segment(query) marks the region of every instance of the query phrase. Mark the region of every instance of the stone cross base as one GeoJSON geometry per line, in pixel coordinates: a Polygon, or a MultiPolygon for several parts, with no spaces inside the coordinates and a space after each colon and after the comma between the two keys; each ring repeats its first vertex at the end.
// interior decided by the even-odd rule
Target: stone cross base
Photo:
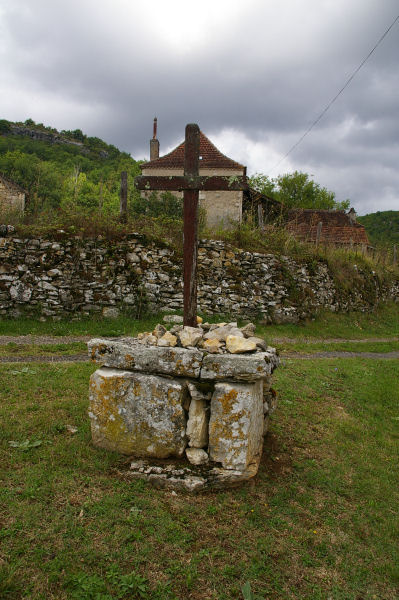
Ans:
{"type": "Polygon", "coordinates": [[[90,416],[93,443],[97,446],[136,457],[131,466],[131,476],[145,478],[159,486],[192,491],[231,486],[253,477],[257,472],[270,415],[274,409],[275,395],[270,386],[271,374],[279,362],[275,350],[250,354],[208,354],[196,348],[144,346],[133,337],[122,340],[93,339],[89,343],[89,355],[102,366],[92,376],[90,382],[90,416]]]}

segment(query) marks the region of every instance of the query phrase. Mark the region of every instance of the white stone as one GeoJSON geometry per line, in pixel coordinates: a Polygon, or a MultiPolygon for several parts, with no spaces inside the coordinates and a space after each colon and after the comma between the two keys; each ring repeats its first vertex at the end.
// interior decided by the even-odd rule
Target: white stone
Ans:
{"type": "Polygon", "coordinates": [[[251,341],[255,343],[257,347],[265,351],[266,351],[267,347],[267,345],[266,341],[262,338],[257,337],[253,336],[247,337],[248,341],[251,341]]]}
{"type": "Polygon", "coordinates": [[[244,337],[249,338],[253,336],[254,336],[256,328],[256,327],[252,322],[248,323],[243,327],[241,329],[242,334],[243,332],[244,337]]]}
{"type": "Polygon", "coordinates": [[[120,316],[120,312],[118,308],[114,307],[103,307],[102,312],[103,317],[106,318],[112,319],[116,319],[120,316]]]}
{"type": "Polygon", "coordinates": [[[203,450],[199,448],[186,448],[186,454],[187,458],[191,464],[196,465],[200,465],[207,464],[209,461],[209,457],[207,453],[203,450]]]}
{"type": "Polygon", "coordinates": [[[244,337],[240,329],[233,326],[235,324],[228,324],[221,327],[214,328],[209,330],[209,332],[204,335],[204,339],[216,339],[220,341],[226,341],[227,336],[234,335],[240,337],[244,337]]]}
{"type": "Polygon", "coordinates": [[[196,328],[188,326],[184,326],[182,330],[178,332],[178,336],[183,347],[192,347],[196,346],[203,336],[203,330],[199,328],[196,328]]]}
{"type": "Polygon", "coordinates": [[[212,353],[219,353],[222,345],[220,341],[214,338],[211,338],[204,340],[202,344],[202,348],[206,351],[212,353]]]}
{"type": "Polygon", "coordinates": [[[186,432],[189,442],[189,447],[202,448],[208,446],[208,413],[206,400],[201,398],[192,398],[189,409],[189,415],[186,432]]]}
{"type": "Polygon", "coordinates": [[[223,468],[245,471],[250,465],[258,465],[262,453],[264,419],[263,412],[262,380],[252,383],[216,383],[211,402],[211,414],[209,426],[209,453],[211,461],[220,462],[223,468]]]}
{"type": "Polygon", "coordinates": [[[163,316],[163,321],[167,323],[178,324],[182,324],[183,322],[183,316],[180,315],[168,314],[163,316]]]}
{"type": "Polygon", "coordinates": [[[163,336],[158,339],[157,344],[159,346],[168,347],[172,347],[176,346],[177,342],[177,337],[167,331],[163,336]]]}
{"type": "Polygon", "coordinates": [[[241,353],[252,352],[256,350],[256,343],[245,338],[233,335],[228,335],[226,339],[226,348],[230,353],[235,354],[241,353]]]}

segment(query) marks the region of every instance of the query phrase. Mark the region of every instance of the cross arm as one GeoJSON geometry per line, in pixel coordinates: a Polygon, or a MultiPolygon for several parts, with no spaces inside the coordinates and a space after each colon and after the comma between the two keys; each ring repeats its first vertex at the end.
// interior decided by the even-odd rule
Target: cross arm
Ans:
{"type": "Polygon", "coordinates": [[[188,190],[211,191],[239,191],[248,189],[247,177],[234,175],[232,176],[141,176],[135,177],[135,187],[140,190],[146,190],[151,191],[155,190],[164,191],[181,191],[188,190]]]}

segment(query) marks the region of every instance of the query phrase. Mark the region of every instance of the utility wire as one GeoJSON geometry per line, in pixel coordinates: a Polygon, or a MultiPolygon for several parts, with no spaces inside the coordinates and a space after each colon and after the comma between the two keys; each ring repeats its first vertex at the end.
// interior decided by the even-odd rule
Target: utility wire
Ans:
{"type": "Polygon", "coordinates": [[[279,161],[274,165],[270,171],[271,172],[279,166],[288,156],[303,140],[310,132],[326,113],[332,105],[338,98],[343,92],[346,88],[351,82],[359,71],[371,56],[399,19],[399,15],[398,15],[380,38],[372,49],[351,75],[344,85],[328,104],[312,124],[308,128],[304,133],[299,139],[279,161]]]}

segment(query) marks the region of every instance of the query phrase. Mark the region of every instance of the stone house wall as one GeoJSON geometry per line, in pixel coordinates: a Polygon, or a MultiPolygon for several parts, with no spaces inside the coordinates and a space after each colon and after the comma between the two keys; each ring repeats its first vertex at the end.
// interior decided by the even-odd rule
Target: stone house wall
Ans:
{"type": "MultiPolygon", "coordinates": [[[[40,315],[53,317],[86,315],[92,313],[101,313],[105,307],[117,307],[137,316],[148,310],[153,312],[182,310],[183,301],[182,278],[182,260],[172,249],[147,242],[138,234],[132,234],[121,240],[109,242],[103,239],[81,239],[60,233],[57,241],[39,238],[23,239],[8,235],[0,238],[0,316],[17,316],[21,314],[40,315]]],[[[295,321],[313,314],[322,307],[334,311],[343,311],[353,309],[368,310],[380,299],[399,298],[399,281],[389,288],[381,288],[376,277],[364,273],[363,285],[349,287],[345,292],[338,288],[324,263],[300,264],[289,258],[231,249],[224,242],[201,240],[199,250],[199,281],[198,296],[199,310],[207,314],[226,314],[248,318],[262,318],[268,321],[295,321]]],[[[356,270],[357,277],[363,276],[356,270]]]]}
{"type": "Polygon", "coordinates": [[[21,211],[24,211],[25,207],[25,193],[20,190],[16,186],[15,188],[11,185],[4,182],[0,179],[0,209],[4,208],[21,211]]]}
{"type": "MultiPolygon", "coordinates": [[[[228,227],[230,222],[241,222],[242,218],[242,213],[243,191],[203,191],[199,193],[199,204],[206,212],[206,225],[211,228],[221,226],[228,227]]],[[[199,169],[199,176],[241,176],[245,173],[243,169],[199,169]]],[[[172,168],[166,169],[142,168],[142,174],[149,176],[170,176],[183,175],[183,169],[176,169],[172,168]]],[[[172,192],[176,197],[183,198],[183,192],[172,192]]],[[[149,193],[144,191],[144,195],[149,193]]]]}

